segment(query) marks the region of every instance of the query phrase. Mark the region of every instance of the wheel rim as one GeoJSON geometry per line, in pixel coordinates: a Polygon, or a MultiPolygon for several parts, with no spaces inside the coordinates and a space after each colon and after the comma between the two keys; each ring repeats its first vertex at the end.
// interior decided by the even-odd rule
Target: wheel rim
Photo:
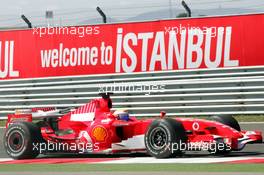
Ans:
{"type": "Polygon", "coordinates": [[[23,149],[25,141],[23,135],[20,131],[12,131],[9,135],[7,139],[7,145],[12,152],[17,153],[21,151],[23,149]]]}
{"type": "Polygon", "coordinates": [[[166,146],[168,139],[167,133],[164,128],[160,127],[156,127],[158,128],[153,129],[150,134],[150,143],[151,147],[155,149],[156,150],[160,150],[164,148],[166,146]]]}

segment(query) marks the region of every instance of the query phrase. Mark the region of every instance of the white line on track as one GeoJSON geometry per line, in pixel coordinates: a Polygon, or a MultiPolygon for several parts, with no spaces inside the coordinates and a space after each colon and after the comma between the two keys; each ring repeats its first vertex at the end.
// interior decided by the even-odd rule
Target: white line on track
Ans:
{"type": "Polygon", "coordinates": [[[264,157],[229,157],[211,158],[181,158],[163,159],[157,159],[152,157],[149,157],[145,158],[132,158],[121,160],[115,160],[102,162],[98,162],[101,164],[130,164],[139,163],[158,163],[156,164],[165,163],[215,163],[226,162],[243,160],[256,159],[264,159],[264,157]]]}
{"type": "Polygon", "coordinates": [[[8,158],[0,158],[0,162],[9,161],[13,160],[14,159],[8,158]]]}
{"type": "MultiPolygon", "coordinates": [[[[180,158],[162,159],[158,159],[151,157],[140,157],[138,158],[128,158],[120,160],[108,160],[100,162],[90,162],[88,163],[95,164],[134,164],[147,163],[154,164],[175,163],[222,163],[227,162],[248,160],[255,159],[263,160],[264,158],[264,157],[221,157],[201,158],[180,158]]],[[[1,162],[10,161],[11,160],[14,164],[16,160],[13,162],[11,158],[0,158],[0,165],[1,163],[1,162]]]]}

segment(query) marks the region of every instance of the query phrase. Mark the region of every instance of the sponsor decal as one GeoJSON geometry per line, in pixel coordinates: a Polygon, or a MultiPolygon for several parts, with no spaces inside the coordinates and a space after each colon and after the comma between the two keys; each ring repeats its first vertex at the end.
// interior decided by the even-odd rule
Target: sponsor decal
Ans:
{"type": "Polygon", "coordinates": [[[85,113],[75,114],[71,114],[70,121],[79,121],[86,122],[93,121],[95,116],[94,112],[90,112],[92,113],[85,113]]]}
{"type": "Polygon", "coordinates": [[[199,126],[200,128],[199,123],[195,122],[194,122],[192,126],[193,130],[195,130],[195,131],[199,130],[199,126]]]}
{"type": "Polygon", "coordinates": [[[96,141],[100,142],[104,142],[106,140],[107,134],[107,130],[102,126],[98,126],[94,127],[92,131],[92,135],[96,140],[96,141]]]}

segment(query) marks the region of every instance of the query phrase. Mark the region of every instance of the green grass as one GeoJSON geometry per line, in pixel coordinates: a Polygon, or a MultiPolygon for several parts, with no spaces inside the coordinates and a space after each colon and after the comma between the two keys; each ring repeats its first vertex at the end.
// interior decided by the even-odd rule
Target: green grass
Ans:
{"type": "Polygon", "coordinates": [[[1,127],[5,126],[6,122],[6,120],[0,120],[0,125],[1,127]]]}
{"type": "Polygon", "coordinates": [[[235,115],[234,117],[240,122],[264,122],[264,115],[246,115],[248,116],[244,115],[235,115]]]}
{"type": "Polygon", "coordinates": [[[173,171],[184,172],[252,172],[264,172],[264,164],[117,164],[75,164],[36,164],[32,165],[28,164],[9,164],[5,165],[0,165],[0,172],[33,172],[82,172],[101,171],[110,172],[108,171],[131,172],[158,172],[156,171],[165,172],[173,171]]]}

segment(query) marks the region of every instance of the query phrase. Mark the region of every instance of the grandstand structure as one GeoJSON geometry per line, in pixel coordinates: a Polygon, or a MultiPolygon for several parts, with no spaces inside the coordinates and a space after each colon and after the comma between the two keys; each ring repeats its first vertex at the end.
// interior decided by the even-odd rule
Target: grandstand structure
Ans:
{"type": "Polygon", "coordinates": [[[41,78],[29,79],[5,80],[0,80],[0,115],[2,119],[6,117],[8,113],[14,113],[16,109],[26,109],[40,107],[55,107],[59,109],[70,107],[77,107],[86,103],[90,100],[99,97],[98,92],[114,90],[113,103],[113,110],[118,108],[127,109],[134,115],[139,117],[152,116],[158,116],[160,111],[166,111],[168,116],[210,115],[219,114],[259,114],[264,113],[264,66],[255,66],[253,67],[221,68],[212,69],[178,70],[153,72],[92,75],[41,78]],[[131,86],[138,87],[143,86],[162,86],[162,89],[153,88],[151,91],[147,88],[139,90],[130,88],[131,86]],[[113,86],[117,87],[111,89],[113,86]]]}

